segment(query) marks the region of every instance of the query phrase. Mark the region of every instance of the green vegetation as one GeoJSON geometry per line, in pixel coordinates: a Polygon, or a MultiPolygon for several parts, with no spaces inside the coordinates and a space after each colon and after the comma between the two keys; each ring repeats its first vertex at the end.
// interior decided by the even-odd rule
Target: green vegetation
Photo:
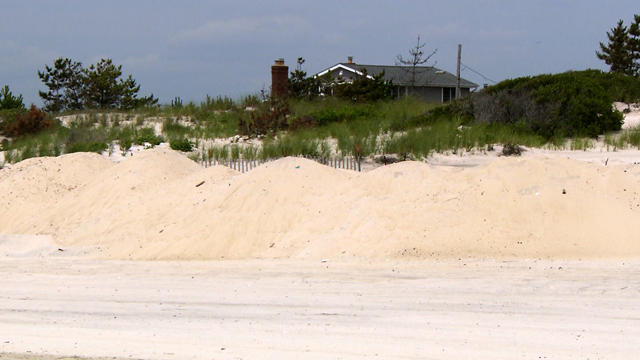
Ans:
{"type": "Polygon", "coordinates": [[[0,111],[5,110],[26,110],[25,106],[23,102],[23,98],[22,95],[14,96],[10,90],[8,85],[5,85],[0,91],[0,111]]]}
{"type": "Polygon", "coordinates": [[[629,147],[633,147],[640,148],[640,128],[631,129],[625,130],[618,134],[609,134],[605,136],[605,143],[609,150],[617,150],[624,149],[629,147]]]}
{"type": "Polygon", "coordinates": [[[349,82],[344,81],[340,82],[336,82],[330,73],[320,77],[307,77],[307,73],[302,70],[302,65],[305,61],[301,56],[298,60],[298,65],[295,71],[291,72],[287,86],[288,98],[298,100],[312,100],[322,96],[328,96],[354,102],[371,102],[391,99],[391,96],[393,87],[391,82],[384,80],[384,72],[375,76],[368,76],[365,70],[349,82]]]}
{"type": "Polygon", "coordinates": [[[26,112],[20,108],[9,111],[5,111],[3,115],[0,119],[0,133],[10,137],[17,138],[29,134],[37,133],[52,126],[51,120],[48,116],[33,105],[32,105],[29,111],[26,112]]]}
{"type": "Polygon", "coordinates": [[[141,107],[155,105],[158,100],[151,95],[144,97],[137,97],[140,87],[130,74],[126,79],[122,79],[122,66],[113,64],[112,59],[102,59],[97,63],[91,65],[87,68],[83,68],[81,63],[67,58],[57,58],[52,67],[46,65],[44,71],[38,71],[38,76],[49,91],[38,91],[45,104],[45,110],[49,112],[58,112],[68,110],[97,109],[109,109],[113,108],[126,109],[133,109],[141,107]]]}
{"type": "Polygon", "coordinates": [[[611,103],[617,100],[631,102],[640,100],[640,79],[627,75],[588,70],[507,80],[458,101],[445,105],[427,104],[413,98],[370,100],[350,97],[324,96],[268,100],[262,95],[252,95],[235,101],[226,97],[208,97],[198,104],[177,97],[168,105],[145,107],[126,111],[108,112],[68,110],[66,114],[76,116],[73,120],[65,119],[66,127],[38,109],[2,110],[0,128],[8,138],[2,144],[6,162],[15,162],[32,156],[54,156],[75,151],[112,152],[116,143],[124,154],[134,145],[155,146],[167,140],[171,148],[189,153],[190,158],[201,162],[266,159],[287,156],[304,156],[325,159],[347,156],[358,159],[377,154],[394,154],[403,159],[418,159],[445,152],[451,153],[492,151],[497,144],[505,145],[506,153],[517,153],[518,145],[559,149],[586,150],[595,146],[594,136],[606,134],[605,143],[615,150],[631,146],[640,147],[640,129],[620,131],[622,115],[613,109],[611,103]],[[230,145],[216,145],[214,139],[235,137],[230,145]],[[155,128],[161,125],[163,134],[157,134],[155,128]],[[251,143],[243,141],[248,137],[253,139],[251,143]]]}
{"type": "Polygon", "coordinates": [[[610,72],[639,77],[640,75],[640,15],[634,15],[634,20],[629,27],[624,26],[624,21],[620,19],[615,27],[610,30],[607,34],[608,40],[608,44],[600,43],[600,51],[596,52],[597,57],[610,66],[610,72]]]}
{"type": "Polygon", "coordinates": [[[182,138],[178,138],[170,139],[169,141],[171,149],[186,152],[191,152],[193,149],[194,145],[189,139],[185,137],[180,137],[182,138]]]}
{"type": "MultiPolygon", "coordinates": [[[[48,115],[43,119],[49,124],[36,132],[27,132],[11,140],[7,139],[3,142],[0,151],[5,151],[5,162],[17,162],[35,156],[57,156],[65,153],[82,152],[93,152],[100,153],[112,149],[112,144],[117,143],[123,152],[127,151],[132,145],[138,145],[155,146],[164,141],[164,137],[156,135],[153,128],[147,127],[139,127],[134,124],[120,125],[117,118],[113,125],[108,125],[104,116],[99,116],[92,112],[88,116],[72,122],[67,127],[63,126],[57,121],[52,121],[48,115]]],[[[33,108],[23,117],[31,119],[46,115],[36,109],[37,113],[33,116],[33,108]]]]}
{"type": "Polygon", "coordinates": [[[479,123],[496,123],[509,124],[524,131],[532,132],[547,139],[571,137],[593,137],[607,132],[620,130],[623,115],[611,107],[613,101],[627,101],[640,98],[640,79],[626,75],[606,73],[596,70],[586,70],[550,75],[543,75],[507,80],[486,89],[463,101],[455,103],[442,112],[463,117],[479,123]]]}

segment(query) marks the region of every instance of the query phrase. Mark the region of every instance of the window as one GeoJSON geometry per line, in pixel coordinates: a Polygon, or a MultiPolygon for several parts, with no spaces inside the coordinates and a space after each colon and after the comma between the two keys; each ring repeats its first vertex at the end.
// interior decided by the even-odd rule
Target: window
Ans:
{"type": "Polygon", "coordinates": [[[449,102],[454,99],[456,98],[456,88],[442,88],[442,101],[445,102],[449,102]]]}

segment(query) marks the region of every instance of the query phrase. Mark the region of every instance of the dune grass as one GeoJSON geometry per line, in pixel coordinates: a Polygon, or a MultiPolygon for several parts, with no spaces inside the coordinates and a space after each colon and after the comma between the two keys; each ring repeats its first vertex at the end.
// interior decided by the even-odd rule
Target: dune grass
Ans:
{"type": "MultiPolygon", "coordinates": [[[[94,110],[78,114],[67,128],[56,123],[51,129],[2,143],[2,149],[5,153],[5,162],[16,162],[33,156],[56,156],[64,153],[80,151],[102,152],[108,149],[112,151],[116,143],[124,153],[135,144],[148,144],[152,146],[168,140],[172,148],[188,151],[192,147],[200,161],[247,159],[268,159],[286,156],[303,156],[325,158],[348,156],[361,157],[377,154],[397,154],[402,158],[424,158],[436,153],[456,153],[491,149],[494,144],[512,144],[553,149],[587,150],[595,146],[595,140],[588,138],[556,138],[546,139],[514,124],[476,123],[455,116],[430,118],[424,114],[436,106],[410,98],[372,103],[357,103],[331,98],[312,101],[291,101],[289,105],[291,113],[287,119],[306,118],[314,119],[309,126],[289,131],[270,134],[263,139],[261,146],[244,143],[221,146],[205,145],[217,138],[227,138],[237,135],[240,118],[251,114],[255,107],[266,106],[257,94],[236,100],[224,97],[209,98],[198,104],[192,102],[185,104],[176,99],[169,105],[132,111],[100,112],[94,110]],[[162,134],[158,135],[150,125],[157,125],[162,121],[162,134]]],[[[640,129],[632,129],[605,136],[605,143],[613,150],[640,146],[640,129]]]]}
{"type": "Polygon", "coordinates": [[[608,148],[614,151],[629,148],[640,148],[640,127],[635,127],[637,128],[625,129],[618,133],[612,134],[607,134],[604,141],[608,148]]]}

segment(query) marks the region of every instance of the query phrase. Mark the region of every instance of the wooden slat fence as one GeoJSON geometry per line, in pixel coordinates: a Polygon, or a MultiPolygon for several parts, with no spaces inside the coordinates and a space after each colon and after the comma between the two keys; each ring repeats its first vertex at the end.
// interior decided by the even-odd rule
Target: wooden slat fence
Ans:
{"type": "MultiPolygon", "coordinates": [[[[200,164],[205,167],[215,166],[219,165],[226,166],[242,173],[249,171],[265,163],[276,160],[277,159],[255,160],[247,160],[243,159],[229,160],[220,160],[214,159],[207,161],[200,161],[200,164]]],[[[315,161],[324,165],[339,169],[351,170],[356,171],[361,171],[361,165],[354,157],[348,157],[333,159],[335,158],[328,159],[324,158],[304,157],[303,158],[315,161]]]]}

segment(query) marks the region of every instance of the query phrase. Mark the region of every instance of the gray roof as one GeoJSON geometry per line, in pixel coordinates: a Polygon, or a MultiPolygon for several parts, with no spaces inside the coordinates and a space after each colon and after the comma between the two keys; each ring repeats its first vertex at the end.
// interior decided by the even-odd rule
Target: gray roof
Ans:
{"type": "MultiPolygon", "coordinates": [[[[409,66],[368,65],[351,63],[340,63],[340,65],[362,72],[365,68],[368,75],[374,76],[379,74],[384,70],[384,79],[392,81],[393,85],[404,86],[411,86],[412,82],[413,68],[409,66]]],[[[456,87],[457,79],[455,75],[440,69],[434,67],[416,66],[415,71],[415,86],[444,87],[456,87]]],[[[461,78],[460,85],[461,88],[477,88],[479,85],[465,79],[461,78]]]]}

